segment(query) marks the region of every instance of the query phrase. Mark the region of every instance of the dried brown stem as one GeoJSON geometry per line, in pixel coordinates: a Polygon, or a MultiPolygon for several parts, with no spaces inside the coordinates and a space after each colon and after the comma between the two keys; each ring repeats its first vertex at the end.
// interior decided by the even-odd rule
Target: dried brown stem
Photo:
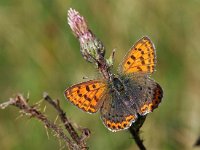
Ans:
{"type": "MultiPolygon", "coordinates": [[[[72,125],[69,120],[66,116],[66,114],[61,108],[59,102],[59,100],[54,100],[45,92],[43,95],[44,99],[49,103],[56,109],[58,113],[60,118],[64,125],[66,130],[67,130],[71,137],[76,143],[76,144],[81,145],[82,148],[86,148],[86,146],[85,139],[86,139],[83,135],[79,137],[78,133],[76,131],[72,125]],[[84,137],[84,139],[82,138],[84,137]]],[[[86,130],[83,130],[82,134],[86,135],[88,137],[90,135],[90,131],[85,129],[86,130]]]]}
{"type": "Polygon", "coordinates": [[[67,136],[64,132],[64,130],[59,126],[51,121],[42,113],[36,108],[37,104],[32,106],[29,105],[26,98],[23,97],[23,95],[19,94],[14,98],[10,98],[10,100],[0,104],[0,108],[3,109],[11,105],[16,107],[20,109],[22,113],[26,115],[37,119],[41,121],[47,128],[52,130],[55,134],[58,137],[63,141],[64,141],[67,147],[72,150],[84,150],[86,149],[85,138],[83,139],[81,138],[85,136],[79,137],[77,133],[71,124],[68,120],[66,116],[64,111],[60,108],[58,100],[57,102],[56,102],[51,99],[48,95],[45,95],[44,99],[50,103],[50,104],[54,106],[54,107],[59,113],[59,115],[67,130],[72,137],[72,140],[69,138],[67,136]]]}

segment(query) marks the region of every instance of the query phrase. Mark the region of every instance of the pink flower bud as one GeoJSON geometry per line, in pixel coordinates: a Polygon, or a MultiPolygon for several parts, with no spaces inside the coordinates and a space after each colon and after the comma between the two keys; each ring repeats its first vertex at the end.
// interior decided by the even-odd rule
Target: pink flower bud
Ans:
{"type": "Polygon", "coordinates": [[[90,62],[98,63],[99,59],[101,59],[103,56],[104,58],[105,50],[105,49],[101,41],[97,39],[93,33],[92,32],[88,27],[84,18],[85,17],[80,16],[79,12],[71,8],[70,8],[68,12],[68,23],[74,34],[79,40],[81,49],[80,50],[84,58],[85,59],[90,62]]]}

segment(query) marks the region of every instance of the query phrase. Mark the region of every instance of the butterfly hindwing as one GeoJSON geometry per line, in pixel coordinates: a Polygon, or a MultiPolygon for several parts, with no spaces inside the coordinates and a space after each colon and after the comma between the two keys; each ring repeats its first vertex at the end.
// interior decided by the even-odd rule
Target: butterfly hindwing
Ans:
{"type": "Polygon", "coordinates": [[[107,86],[105,82],[100,80],[91,80],[89,81],[83,82],[79,84],[74,85],[65,90],[65,97],[71,102],[79,108],[87,112],[93,113],[97,112],[100,107],[101,106],[103,101],[102,100],[103,95],[104,95],[107,88],[107,86]]]}
{"type": "Polygon", "coordinates": [[[101,118],[105,126],[110,130],[114,132],[117,131],[129,128],[133,122],[137,119],[137,113],[135,109],[131,109],[131,112],[130,110],[124,103],[124,98],[128,100],[126,96],[119,96],[116,91],[110,90],[113,92],[109,93],[109,95],[105,96],[105,99],[103,104],[100,110],[101,116],[101,118]]]}
{"type": "Polygon", "coordinates": [[[138,41],[131,49],[127,54],[124,59],[122,63],[119,68],[119,71],[124,74],[128,74],[137,72],[146,73],[152,73],[154,70],[156,62],[156,57],[155,48],[153,44],[149,38],[148,37],[144,37],[138,41]]]}
{"type": "Polygon", "coordinates": [[[143,115],[147,114],[147,113],[151,112],[156,108],[157,108],[160,103],[163,96],[163,92],[162,89],[158,83],[151,79],[146,75],[141,75],[133,74],[135,75],[127,76],[125,77],[124,81],[124,85],[126,88],[126,93],[129,95],[130,99],[129,104],[127,105],[135,104],[135,109],[136,109],[138,114],[143,115]]]}
{"type": "Polygon", "coordinates": [[[139,105],[139,113],[142,115],[144,115],[150,112],[153,112],[154,109],[158,107],[158,106],[161,102],[163,96],[163,92],[161,87],[158,83],[150,81],[150,85],[149,83],[150,86],[146,89],[147,91],[146,90],[146,94],[148,98],[148,99],[139,105]]]}

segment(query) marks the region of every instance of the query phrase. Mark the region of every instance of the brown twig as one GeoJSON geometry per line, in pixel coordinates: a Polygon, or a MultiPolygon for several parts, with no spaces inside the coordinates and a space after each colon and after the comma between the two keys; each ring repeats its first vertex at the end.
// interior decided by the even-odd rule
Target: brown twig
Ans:
{"type": "Polygon", "coordinates": [[[136,143],[140,150],[146,150],[145,145],[144,147],[143,141],[140,136],[140,129],[142,126],[146,118],[146,116],[139,116],[137,121],[131,125],[131,128],[130,126],[129,130],[136,143]]]}
{"type": "MultiPolygon", "coordinates": [[[[22,113],[33,118],[35,118],[41,121],[45,126],[46,127],[52,130],[55,134],[58,137],[63,141],[64,141],[67,147],[72,150],[84,150],[86,149],[86,145],[84,139],[83,142],[81,136],[78,143],[73,137],[72,140],[66,136],[62,128],[51,121],[42,113],[36,108],[37,104],[32,106],[29,105],[26,98],[23,97],[23,95],[19,94],[14,98],[10,98],[10,100],[0,104],[0,108],[3,109],[11,105],[16,107],[20,109],[22,113]]],[[[47,101],[53,105],[56,110],[58,110],[60,116],[60,118],[62,114],[62,119],[63,123],[66,122],[64,123],[68,122],[67,125],[68,127],[71,126],[71,128],[74,132],[73,131],[73,135],[78,135],[69,121],[65,121],[68,120],[66,116],[64,111],[60,108],[59,103],[55,103],[47,94],[45,98],[45,99],[49,99],[47,101]]],[[[66,130],[70,133],[72,133],[68,131],[69,130],[66,130]]],[[[66,123],[65,126],[66,128],[66,123]]]]}
{"type": "Polygon", "coordinates": [[[67,130],[71,137],[76,143],[76,144],[81,145],[82,148],[86,148],[86,144],[85,141],[86,137],[89,137],[90,133],[89,129],[83,129],[82,132],[82,136],[81,134],[80,138],[78,134],[72,125],[69,120],[66,116],[66,113],[61,109],[60,105],[59,100],[53,100],[46,92],[43,94],[44,100],[45,100],[50,104],[56,109],[58,113],[60,118],[64,125],[66,130],[67,130]]]}

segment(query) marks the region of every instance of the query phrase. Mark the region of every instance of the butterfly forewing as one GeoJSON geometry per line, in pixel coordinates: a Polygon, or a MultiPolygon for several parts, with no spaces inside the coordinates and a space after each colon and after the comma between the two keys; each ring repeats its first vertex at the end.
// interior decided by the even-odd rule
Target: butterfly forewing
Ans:
{"type": "Polygon", "coordinates": [[[153,44],[149,38],[148,37],[144,37],[138,41],[131,49],[125,57],[119,69],[121,73],[125,74],[136,73],[134,72],[148,73],[152,73],[154,70],[156,62],[156,58],[155,49],[153,44]]]}
{"type": "Polygon", "coordinates": [[[77,84],[65,90],[65,95],[67,99],[79,108],[87,112],[94,113],[98,111],[98,110],[101,106],[103,101],[102,100],[103,95],[105,94],[107,87],[106,82],[105,82],[101,80],[91,80],[89,81],[83,82],[79,84],[77,84]]]}

